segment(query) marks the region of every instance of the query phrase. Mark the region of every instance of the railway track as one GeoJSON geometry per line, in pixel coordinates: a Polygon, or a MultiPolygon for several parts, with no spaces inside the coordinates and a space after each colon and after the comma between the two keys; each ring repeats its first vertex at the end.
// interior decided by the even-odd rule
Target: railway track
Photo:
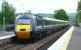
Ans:
{"type": "MultiPolygon", "coordinates": [[[[48,36],[44,37],[44,38],[37,41],[33,43],[27,42],[28,43],[23,43],[22,44],[20,43],[14,42],[10,41],[12,42],[7,44],[7,45],[0,47],[1,49],[0,50],[45,50],[54,42],[60,37],[62,36],[64,32],[66,32],[69,27],[68,27],[66,28],[65,28],[60,31],[54,33],[48,36]]],[[[14,39],[13,41],[15,41],[14,39]]]]}
{"type": "Polygon", "coordinates": [[[64,32],[67,32],[65,31],[69,28],[65,28],[67,29],[64,29],[55,33],[51,34],[51,35],[46,37],[41,40],[40,40],[33,44],[27,45],[26,47],[19,49],[22,50],[45,50],[53,43],[60,37],[62,36],[64,32]]]}
{"type": "Polygon", "coordinates": [[[11,44],[11,46],[4,48],[0,49],[3,50],[18,50],[26,46],[28,44],[21,44],[23,45],[19,44],[11,44]]]}

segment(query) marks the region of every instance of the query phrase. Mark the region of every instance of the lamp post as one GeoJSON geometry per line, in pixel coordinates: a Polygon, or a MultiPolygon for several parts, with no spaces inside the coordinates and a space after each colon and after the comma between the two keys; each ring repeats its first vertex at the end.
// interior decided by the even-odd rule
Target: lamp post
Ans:
{"type": "MultiPolygon", "coordinates": [[[[5,18],[4,9],[3,5],[4,5],[5,0],[3,0],[2,10],[3,18],[3,29],[5,32],[5,18]]],[[[6,6],[6,5],[5,4],[5,6],[6,6]]]]}

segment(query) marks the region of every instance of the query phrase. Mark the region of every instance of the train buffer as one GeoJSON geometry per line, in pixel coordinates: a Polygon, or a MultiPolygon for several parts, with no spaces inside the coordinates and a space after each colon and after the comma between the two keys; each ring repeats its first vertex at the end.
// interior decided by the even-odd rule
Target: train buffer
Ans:
{"type": "Polygon", "coordinates": [[[81,28],[73,26],[66,32],[65,33],[65,34],[60,37],[57,41],[50,46],[47,50],[81,50],[81,28]]]}

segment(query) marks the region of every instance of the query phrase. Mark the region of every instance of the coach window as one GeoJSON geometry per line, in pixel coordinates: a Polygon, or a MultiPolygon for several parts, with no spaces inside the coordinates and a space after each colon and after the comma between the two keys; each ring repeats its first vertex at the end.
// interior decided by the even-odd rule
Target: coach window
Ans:
{"type": "Polygon", "coordinates": [[[37,24],[37,26],[41,26],[42,24],[42,20],[36,20],[37,24]]]}
{"type": "Polygon", "coordinates": [[[48,20],[45,20],[45,25],[49,25],[49,24],[48,20]]]}

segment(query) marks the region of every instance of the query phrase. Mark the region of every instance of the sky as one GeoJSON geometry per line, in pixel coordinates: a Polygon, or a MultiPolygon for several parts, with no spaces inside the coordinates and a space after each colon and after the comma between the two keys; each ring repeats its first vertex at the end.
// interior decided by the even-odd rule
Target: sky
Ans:
{"type": "Polygon", "coordinates": [[[0,12],[1,10],[2,0],[0,0],[0,12]]]}
{"type": "Polygon", "coordinates": [[[75,13],[77,8],[77,5],[79,0],[5,0],[9,2],[9,4],[11,4],[15,7],[16,11],[16,13],[24,12],[28,12],[26,11],[31,10],[32,13],[54,13],[54,10],[64,9],[67,13],[75,13]]]}

